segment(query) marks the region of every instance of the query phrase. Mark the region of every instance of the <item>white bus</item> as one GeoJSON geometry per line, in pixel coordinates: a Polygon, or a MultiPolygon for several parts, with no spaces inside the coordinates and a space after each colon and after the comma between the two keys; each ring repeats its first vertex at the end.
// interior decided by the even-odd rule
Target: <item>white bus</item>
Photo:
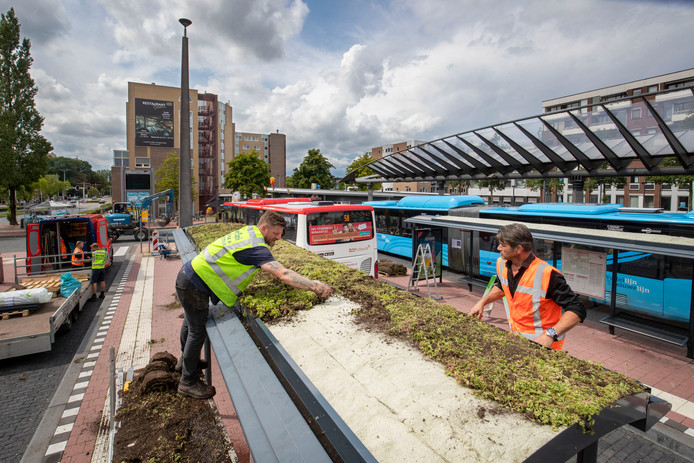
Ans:
{"type": "Polygon", "coordinates": [[[240,223],[255,225],[263,213],[268,210],[277,211],[285,217],[287,224],[282,238],[303,248],[352,268],[358,269],[376,278],[378,274],[377,262],[378,256],[373,208],[368,205],[337,204],[327,201],[312,202],[307,198],[278,198],[274,199],[253,199],[243,202],[224,202],[224,210],[230,221],[240,223]]]}

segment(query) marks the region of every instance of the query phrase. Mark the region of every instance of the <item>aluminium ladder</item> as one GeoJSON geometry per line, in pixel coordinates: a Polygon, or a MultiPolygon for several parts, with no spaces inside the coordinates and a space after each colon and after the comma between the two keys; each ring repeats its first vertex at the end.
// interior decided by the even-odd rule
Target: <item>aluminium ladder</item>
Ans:
{"type": "Polygon", "coordinates": [[[439,294],[436,279],[436,265],[432,255],[431,247],[429,243],[425,243],[418,246],[408,286],[408,291],[413,291],[418,290],[418,284],[422,275],[423,276],[427,286],[427,293],[429,298],[437,300],[442,298],[439,294]],[[432,279],[434,286],[436,295],[432,298],[429,279],[432,279]]]}

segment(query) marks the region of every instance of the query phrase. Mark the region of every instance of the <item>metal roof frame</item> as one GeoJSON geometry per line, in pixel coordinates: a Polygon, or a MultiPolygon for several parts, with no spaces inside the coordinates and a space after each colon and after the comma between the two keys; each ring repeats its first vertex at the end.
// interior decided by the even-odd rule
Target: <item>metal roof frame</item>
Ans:
{"type": "Polygon", "coordinates": [[[367,165],[377,174],[356,178],[357,171],[348,172],[340,182],[349,183],[368,183],[414,181],[442,181],[500,179],[560,178],[569,176],[575,179],[615,176],[694,175],[694,87],[656,92],[539,115],[459,133],[410,147],[374,160],[367,165]],[[663,166],[662,161],[669,157],[677,161],[675,166],[663,166]]]}

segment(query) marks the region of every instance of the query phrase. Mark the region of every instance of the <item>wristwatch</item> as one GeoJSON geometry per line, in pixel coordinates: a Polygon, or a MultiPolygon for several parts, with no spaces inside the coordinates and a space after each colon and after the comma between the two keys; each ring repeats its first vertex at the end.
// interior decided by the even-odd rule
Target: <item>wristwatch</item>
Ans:
{"type": "Polygon", "coordinates": [[[557,341],[559,336],[554,328],[549,328],[545,330],[545,334],[550,337],[553,338],[554,341],[557,341]]]}

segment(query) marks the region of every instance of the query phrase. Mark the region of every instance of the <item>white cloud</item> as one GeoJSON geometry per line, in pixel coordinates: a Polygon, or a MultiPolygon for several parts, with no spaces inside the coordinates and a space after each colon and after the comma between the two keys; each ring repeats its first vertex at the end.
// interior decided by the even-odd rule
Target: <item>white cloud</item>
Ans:
{"type": "MultiPolygon", "coordinates": [[[[405,140],[427,140],[539,113],[542,100],[688,68],[694,60],[691,46],[694,6],[686,2],[584,0],[576,3],[545,0],[479,2],[470,0],[395,0],[379,3],[357,2],[340,5],[340,13],[351,20],[342,22],[325,3],[311,7],[313,0],[153,0],[149,1],[25,0],[15,7],[25,36],[32,38],[33,74],[39,89],[37,105],[45,120],[45,132],[59,155],[78,155],[102,169],[111,165],[112,149],[125,147],[125,105],[128,81],[177,86],[180,81],[180,58],[182,27],[177,20],[184,16],[194,21],[188,32],[190,45],[191,87],[215,94],[232,105],[238,131],[286,133],[289,171],[296,167],[310,148],[319,148],[335,166],[337,175],[356,157],[375,146],[405,140]],[[325,29],[315,36],[304,25],[322,22],[337,30],[324,47],[325,29]],[[360,14],[347,14],[346,8],[360,8],[360,14]]],[[[8,0],[0,0],[0,9],[9,10],[8,0]]]]}

